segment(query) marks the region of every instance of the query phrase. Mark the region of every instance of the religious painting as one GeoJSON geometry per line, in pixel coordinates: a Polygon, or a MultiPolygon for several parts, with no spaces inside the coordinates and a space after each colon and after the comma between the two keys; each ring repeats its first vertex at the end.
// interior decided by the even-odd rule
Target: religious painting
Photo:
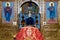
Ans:
{"type": "Polygon", "coordinates": [[[57,2],[46,2],[46,17],[47,23],[57,23],[57,2]]]}
{"type": "Polygon", "coordinates": [[[23,25],[23,28],[25,24],[25,26],[30,25],[36,26],[39,30],[40,28],[40,18],[39,7],[36,3],[30,1],[23,3],[21,6],[20,11],[20,15],[19,13],[20,17],[19,20],[20,18],[20,23],[19,28],[22,28],[23,25]]]}
{"type": "Polygon", "coordinates": [[[8,23],[12,21],[10,20],[12,20],[14,16],[13,7],[13,2],[2,2],[2,16],[4,21],[8,23]]]}

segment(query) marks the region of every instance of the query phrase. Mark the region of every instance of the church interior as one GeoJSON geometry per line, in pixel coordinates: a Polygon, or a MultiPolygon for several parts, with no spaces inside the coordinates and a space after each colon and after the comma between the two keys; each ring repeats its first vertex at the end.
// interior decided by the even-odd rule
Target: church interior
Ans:
{"type": "Polygon", "coordinates": [[[0,0],[0,40],[60,40],[60,0],[0,0]]]}

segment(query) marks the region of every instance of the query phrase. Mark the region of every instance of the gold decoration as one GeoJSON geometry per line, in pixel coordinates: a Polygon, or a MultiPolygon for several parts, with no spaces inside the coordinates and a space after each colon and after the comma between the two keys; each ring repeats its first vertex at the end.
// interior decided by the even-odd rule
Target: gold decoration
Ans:
{"type": "Polygon", "coordinates": [[[49,5],[50,7],[51,5],[52,3],[54,7],[54,2],[50,2],[49,5]]]}
{"type": "Polygon", "coordinates": [[[6,2],[6,8],[8,3],[9,4],[8,8],[9,6],[10,8],[10,2],[6,2]]]}

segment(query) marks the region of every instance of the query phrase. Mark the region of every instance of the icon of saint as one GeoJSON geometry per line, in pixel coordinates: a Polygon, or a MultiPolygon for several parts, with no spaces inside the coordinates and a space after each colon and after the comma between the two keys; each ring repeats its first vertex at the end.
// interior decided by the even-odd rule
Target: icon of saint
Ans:
{"type": "Polygon", "coordinates": [[[6,3],[6,7],[4,9],[5,18],[7,22],[10,22],[10,18],[12,13],[12,8],[10,8],[10,3],[6,3]]]}

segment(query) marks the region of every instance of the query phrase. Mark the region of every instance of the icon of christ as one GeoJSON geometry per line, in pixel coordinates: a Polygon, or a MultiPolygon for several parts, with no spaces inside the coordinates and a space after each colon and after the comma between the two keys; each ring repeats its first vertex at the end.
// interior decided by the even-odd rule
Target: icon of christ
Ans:
{"type": "Polygon", "coordinates": [[[51,5],[48,9],[50,13],[49,16],[50,14],[49,18],[50,16],[50,20],[54,20],[55,16],[55,9],[53,5],[53,3],[49,4],[51,5]]]}
{"type": "Polygon", "coordinates": [[[48,23],[57,23],[56,18],[56,12],[57,14],[56,9],[56,5],[55,7],[56,3],[52,2],[50,2],[49,5],[50,6],[46,9],[50,12],[48,13],[49,15],[49,19],[48,23]]]}

